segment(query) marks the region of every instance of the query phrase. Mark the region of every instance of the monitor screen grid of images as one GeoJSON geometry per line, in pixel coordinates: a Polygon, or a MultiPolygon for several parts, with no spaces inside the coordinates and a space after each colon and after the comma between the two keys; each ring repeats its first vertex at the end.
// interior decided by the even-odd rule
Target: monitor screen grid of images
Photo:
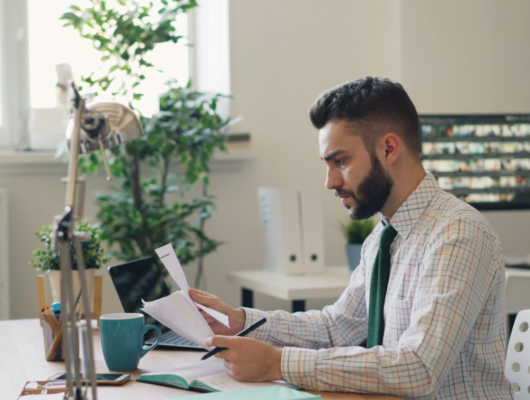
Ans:
{"type": "Polygon", "coordinates": [[[451,193],[481,210],[510,209],[530,209],[530,114],[486,114],[484,115],[420,115],[421,131],[420,155],[425,169],[432,172],[437,179],[441,188],[451,193]]]}

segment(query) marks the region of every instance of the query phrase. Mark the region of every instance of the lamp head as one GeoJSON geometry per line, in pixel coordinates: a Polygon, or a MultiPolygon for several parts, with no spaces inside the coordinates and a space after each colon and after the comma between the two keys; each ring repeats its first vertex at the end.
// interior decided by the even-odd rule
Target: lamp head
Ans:
{"type": "MultiPolygon", "coordinates": [[[[128,107],[120,103],[113,101],[97,101],[86,104],[81,111],[81,125],[79,143],[79,154],[85,154],[113,147],[136,139],[144,134],[142,126],[136,114],[128,107]]],[[[73,117],[69,122],[66,131],[66,135],[69,146],[73,134],[75,122],[73,117]]]]}

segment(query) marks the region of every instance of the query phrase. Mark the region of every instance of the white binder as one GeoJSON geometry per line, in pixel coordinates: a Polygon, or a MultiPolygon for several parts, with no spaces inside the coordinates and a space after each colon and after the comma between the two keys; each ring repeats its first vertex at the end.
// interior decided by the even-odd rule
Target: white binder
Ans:
{"type": "Polygon", "coordinates": [[[299,196],[297,188],[268,188],[260,187],[258,190],[262,223],[264,235],[264,269],[269,270],[287,275],[302,274],[304,270],[303,266],[299,204],[299,196]]]}
{"type": "Polygon", "coordinates": [[[302,249],[304,268],[304,273],[308,274],[320,272],[324,271],[325,266],[324,261],[324,246],[323,223],[323,213],[322,190],[318,187],[306,187],[298,189],[300,210],[300,221],[302,240],[302,249]]]}

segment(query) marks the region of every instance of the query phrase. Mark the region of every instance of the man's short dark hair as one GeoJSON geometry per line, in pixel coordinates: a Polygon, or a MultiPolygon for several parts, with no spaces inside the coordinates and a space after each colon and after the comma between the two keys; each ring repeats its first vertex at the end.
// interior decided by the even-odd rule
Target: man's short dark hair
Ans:
{"type": "Polygon", "coordinates": [[[415,107],[402,85],[385,78],[371,77],[348,82],[327,91],[319,97],[310,109],[310,118],[313,125],[318,129],[323,128],[328,122],[336,120],[344,120],[352,123],[352,132],[361,136],[367,150],[373,151],[375,140],[382,134],[391,132],[397,134],[402,140],[412,155],[419,155],[419,118],[415,107]]]}

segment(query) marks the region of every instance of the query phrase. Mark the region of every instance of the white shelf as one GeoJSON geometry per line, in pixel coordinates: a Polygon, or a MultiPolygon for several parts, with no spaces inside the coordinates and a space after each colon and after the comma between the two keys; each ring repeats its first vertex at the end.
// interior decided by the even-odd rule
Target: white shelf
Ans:
{"type": "Polygon", "coordinates": [[[304,275],[292,275],[288,276],[265,270],[234,271],[227,273],[227,280],[232,283],[254,291],[288,301],[304,299],[338,298],[348,285],[351,274],[347,267],[326,267],[324,272],[304,275]]]}
{"type": "MultiPolygon", "coordinates": [[[[59,158],[55,158],[55,151],[45,152],[47,151],[22,151],[6,150],[4,151],[0,151],[0,166],[14,166],[47,165],[66,165],[66,162],[59,158]]],[[[212,160],[213,162],[234,161],[248,161],[256,158],[256,152],[249,150],[231,150],[227,153],[217,153],[212,160]]]]}
{"type": "Polygon", "coordinates": [[[12,150],[7,150],[5,151],[0,151],[0,165],[14,165],[12,166],[21,165],[56,165],[65,164],[64,160],[55,158],[55,152],[35,151],[22,151],[20,152],[12,150]]]}

